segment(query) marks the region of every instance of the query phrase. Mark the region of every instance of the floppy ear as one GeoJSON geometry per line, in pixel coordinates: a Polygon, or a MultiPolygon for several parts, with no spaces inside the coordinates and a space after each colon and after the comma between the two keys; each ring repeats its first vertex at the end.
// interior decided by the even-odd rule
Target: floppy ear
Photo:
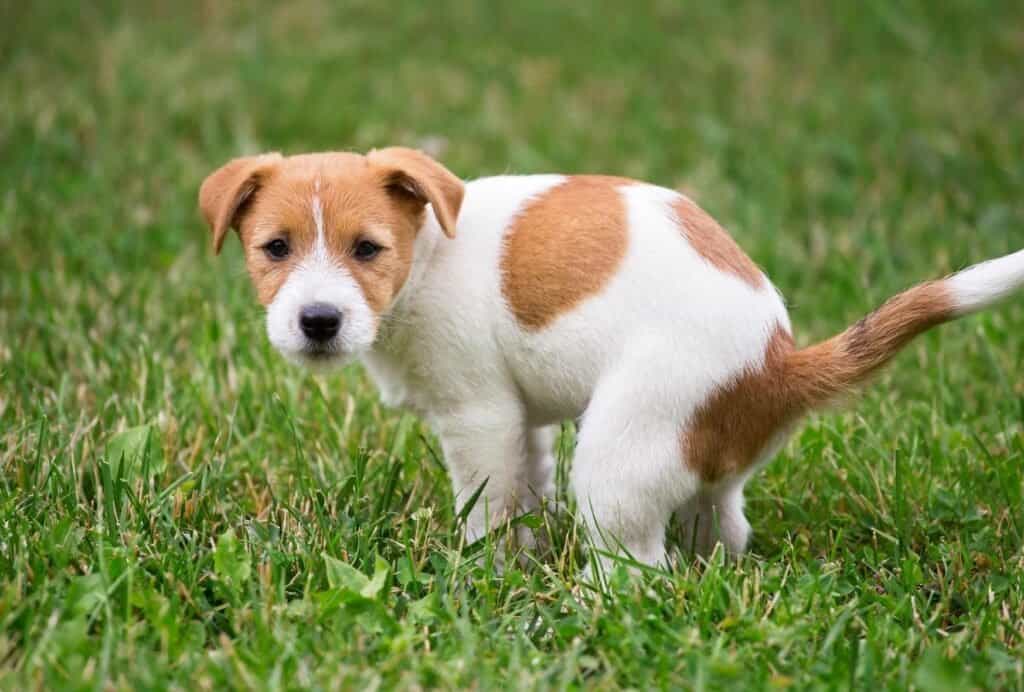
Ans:
{"type": "Polygon", "coordinates": [[[202,215],[212,231],[215,254],[219,254],[228,230],[233,227],[237,228],[239,213],[259,187],[262,180],[282,157],[278,152],[254,156],[237,158],[229,162],[209,175],[202,184],[199,191],[199,205],[202,215]]]}
{"type": "Polygon", "coordinates": [[[401,147],[390,147],[371,151],[367,156],[368,163],[385,170],[385,183],[391,192],[410,198],[422,205],[429,203],[441,228],[449,238],[454,237],[457,219],[463,198],[464,183],[449,170],[427,155],[417,150],[401,147]]]}

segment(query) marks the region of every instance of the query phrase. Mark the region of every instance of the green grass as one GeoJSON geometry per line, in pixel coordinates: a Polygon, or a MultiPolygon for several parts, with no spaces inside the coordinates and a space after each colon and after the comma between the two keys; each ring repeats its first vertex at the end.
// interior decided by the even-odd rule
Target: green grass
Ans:
{"type": "Polygon", "coordinates": [[[579,537],[570,523],[558,521],[553,551],[498,578],[487,568],[491,547],[463,547],[436,441],[417,420],[381,406],[358,366],[322,381],[288,366],[269,348],[235,240],[217,259],[194,205],[203,175],[235,154],[432,143],[464,178],[500,172],[587,171],[634,176],[689,190],[728,227],[789,298],[799,340],[825,338],[907,284],[1024,246],[1024,11],[1020,2],[702,3],[684,10],[675,2],[502,3],[268,3],[247,9],[186,1],[123,8],[102,3],[1,3],[0,60],[0,688],[449,687],[1024,689],[1024,300],[944,328],[914,343],[852,409],[815,416],[749,488],[752,553],[737,564],[683,562],[674,571],[631,580],[618,575],[602,595],[578,587],[579,537]]]}

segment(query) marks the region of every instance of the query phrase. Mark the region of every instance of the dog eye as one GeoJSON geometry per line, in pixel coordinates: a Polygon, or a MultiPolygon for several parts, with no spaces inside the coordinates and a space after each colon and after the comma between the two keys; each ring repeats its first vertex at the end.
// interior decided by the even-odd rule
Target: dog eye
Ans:
{"type": "Polygon", "coordinates": [[[354,247],[353,254],[356,259],[363,261],[367,261],[372,259],[381,251],[381,246],[369,240],[362,240],[354,247]]]}
{"type": "Polygon", "coordinates": [[[274,260],[281,260],[287,257],[290,253],[290,249],[287,241],[281,238],[277,238],[266,243],[263,247],[264,250],[269,257],[274,260]]]}

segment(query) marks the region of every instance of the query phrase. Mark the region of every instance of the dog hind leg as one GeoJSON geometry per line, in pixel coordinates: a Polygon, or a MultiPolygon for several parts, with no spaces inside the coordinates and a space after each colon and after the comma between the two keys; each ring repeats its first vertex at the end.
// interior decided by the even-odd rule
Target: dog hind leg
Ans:
{"type": "MultiPolygon", "coordinates": [[[[637,381],[626,372],[623,377],[598,390],[583,417],[571,477],[579,512],[588,529],[590,541],[599,551],[614,554],[628,553],[633,559],[648,565],[666,565],[665,530],[672,512],[697,492],[698,477],[681,462],[678,412],[650,404],[638,406],[644,397],[629,396],[630,385],[637,381]]],[[[611,567],[614,562],[607,557],[600,557],[603,568],[611,567]]]]}

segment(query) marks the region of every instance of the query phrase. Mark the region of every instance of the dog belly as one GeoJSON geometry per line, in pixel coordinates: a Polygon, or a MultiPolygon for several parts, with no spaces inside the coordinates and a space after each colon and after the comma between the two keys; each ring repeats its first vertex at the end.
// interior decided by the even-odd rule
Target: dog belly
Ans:
{"type": "Polygon", "coordinates": [[[528,423],[532,426],[541,426],[553,424],[566,420],[575,420],[581,416],[589,400],[592,389],[588,382],[573,380],[563,372],[550,371],[550,377],[544,378],[540,372],[534,371],[525,381],[521,381],[520,387],[528,423]]]}

